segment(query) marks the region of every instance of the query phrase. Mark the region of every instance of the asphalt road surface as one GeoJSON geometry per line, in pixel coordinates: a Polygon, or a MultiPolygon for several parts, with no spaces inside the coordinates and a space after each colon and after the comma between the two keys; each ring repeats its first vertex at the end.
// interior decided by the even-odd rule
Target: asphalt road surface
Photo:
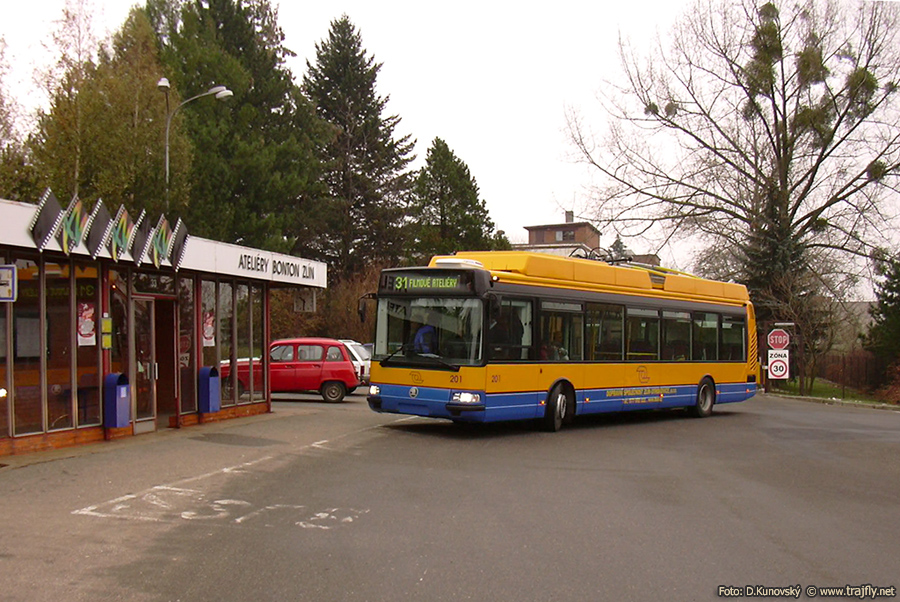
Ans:
{"type": "Polygon", "coordinates": [[[464,428],[447,422],[372,413],[358,394],[331,406],[315,396],[280,397],[273,414],[152,434],[70,450],[10,459],[0,475],[0,598],[5,601],[460,600],[698,600],[759,598],[764,594],[829,599],[819,588],[869,585],[882,589],[900,586],[900,412],[826,405],[760,395],[748,402],[719,407],[709,419],[691,419],[681,412],[627,414],[584,419],[558,433],[544,433],[525,423],[464,428]]]}

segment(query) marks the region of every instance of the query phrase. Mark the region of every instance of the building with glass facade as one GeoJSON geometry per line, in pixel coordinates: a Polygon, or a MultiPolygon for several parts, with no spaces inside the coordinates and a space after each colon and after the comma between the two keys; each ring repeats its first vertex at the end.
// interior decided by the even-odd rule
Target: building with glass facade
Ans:
{"type": "Polygon", "coordinates": [[[326,266],[319,262],[189,236],[183,222],[171,227],[163,217],[154,223],[142,215],[134,219],[121,207],[113,217],[99,201],[89,215],[77,200],[64,211],[49,190],[37,205],[0,200],[0,456],[66,446],[272,411],[267,378],[270,296],[277,289],[294,289],[297,303],[314,305],[315,291],[326,287],[326,266]],[[218,374],[222,365],[232,363],[231,379],[236,379],[238,362],[260,363],[261,382],[220,382],[218,374]]]}

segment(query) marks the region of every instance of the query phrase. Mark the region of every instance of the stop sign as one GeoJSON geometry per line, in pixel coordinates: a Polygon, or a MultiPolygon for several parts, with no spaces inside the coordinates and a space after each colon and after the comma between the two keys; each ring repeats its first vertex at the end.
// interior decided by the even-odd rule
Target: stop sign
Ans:
{"type": "Polygon", "coordinates": [[[767,342],[770,349],[787,349],[790,342],[790,336],[784,329],[776,328],[769,332],[767,338],[767,342]]]}

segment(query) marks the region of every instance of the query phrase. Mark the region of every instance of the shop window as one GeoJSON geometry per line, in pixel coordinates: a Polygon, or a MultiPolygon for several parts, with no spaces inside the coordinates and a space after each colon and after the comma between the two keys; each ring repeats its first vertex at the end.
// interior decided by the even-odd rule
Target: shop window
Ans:
{"type": "Polygon", "coordinates": [[[203,366],[211,367],[218,365],[218,358],[216,349],[216,342],[217,322],[216,317],[217,311],[217,305],[216,282],[208,280],[203,280],[201,285],[202,353],[202,358],[203,366]]]}
{"type": "Polygon", "coordinates": [[[45,312],[47,341],[46,342],[46,377],[48,430],[71,428],[74,424],[73,416],[72,355],[73,351],[71,342],[73,329],[70,272],[69,264],[45,262],[43,266],[45,278],[45,312]]]}
{"type": "Polygon", "coordinates": [[[134,292],[137,294],[157,294],[172,295],[176,294],[175,285],[175,277],[168,274],[136,272],[136,270],[133,274],[134,284],[134,292]]]}
{"type": "Polygon", "coordinates": [[[234,288],[230,282],[219,282],[217,325],[217,336],[219,349],[220,365],[229,364],[229,382],[222,382],[222,406],[232,405],[236,404],[236,393],[237,369],[234,321],[235,317],[233,296],[234,288]]]}
{"type": "Polygon", "coordinates": [[[266,382],[265,384],[266,374],[263,368],[263,363],[265,332],[265,327],[263,317],[263,288],[253,285],[251,289],[251,340],[253,369],[251,373],[254,377],[251,394],[253,399],[258,400],[265,398],[266,382]]]}
{"type": "Polygon", "coordinates": [[[132,303],[133,313],[134,365],[135,369],[134,377],[131,381],[135,402],[135,420],[140,420],[153,418],[156,412],[155,395],[155,388],[158,382],[156,378],[158,373],[154,353],[154,301],[145,299],[134,299],[132,303]]]}
{"type": "Polygon", "coordinates": [[[19,288],[17,301],[12,307],[13,338],[12,343],[13,360],[12,367],[14,377],[12,391],[14,435],[22,435],[43,432],[43,415],[41,367],[42,350],[40,298],[40,279],[39,258],[18,258],[14,262],[17,267],[18,283],[19,288]]]}
{"type": "Polygon", "coordinates": [[[128,315],[128,297],[127,272],[111,269],[109,273],[110,291],[110,314],[112,323],[111,373],[121,373],[131,378],[129,374],[129,363],[130,355],[128,315]]]}
{"type": "MultiPolygon", "coordinates": [[[[236,357],[242,361],[251,362],[253,356],[252,351],[251,326],[252,311],[249,286],[243,283],[235,285],[235,309],[237,340],[237,346],[236,357]]],[[[249,370],[248,375],[247,389],[239,392],[239,401],[249,401],[251,397],[253,370],[249,370]]]]}
{"type": "Polygon", "coordinates": [[[99,277],[97,265],[75,263],[75,278],[76,304],[75,309],[76,331],[76,353],[77,426],[101,425],[101,389],[100,346],[99,277]]]}
{"type": "MultiPolygon", "coordinates": [[[[7,323],[8,320],[7,309],[13,304],[9,303],[0,303],[0,438],[4,438],[10,435],[9,429],[8,410],[10,385],[7,379],[7,363],[9,358],[8,347],[8,330],[7,323]]],[[[0,254],[0,263],[6,264],[6,257],[0,254]]]]}
{"type": "Polygon", "coordinates": [[[180,374],[181,408],[181,413],[192,413],[197,411],[197,386],[195,352],[195,318],[194,295],[194,281],[192,277],[179,277],[178,284],[179,327],[178,354],[178,362],[180,374]]]}

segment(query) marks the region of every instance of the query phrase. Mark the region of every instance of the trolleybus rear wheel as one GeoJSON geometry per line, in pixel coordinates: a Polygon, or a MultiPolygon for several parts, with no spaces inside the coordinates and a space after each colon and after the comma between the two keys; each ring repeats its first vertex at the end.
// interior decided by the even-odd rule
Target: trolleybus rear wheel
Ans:
{"type": "Polygon", "coordinates": [[[691,409],[692,415],[699,418],[707,417],[712,413],[712,409],[715,401],[715,387],[713,381],[708,377],[704,377],[700,382],[697,393],[697,398],[695,404],[691,409]]]}

